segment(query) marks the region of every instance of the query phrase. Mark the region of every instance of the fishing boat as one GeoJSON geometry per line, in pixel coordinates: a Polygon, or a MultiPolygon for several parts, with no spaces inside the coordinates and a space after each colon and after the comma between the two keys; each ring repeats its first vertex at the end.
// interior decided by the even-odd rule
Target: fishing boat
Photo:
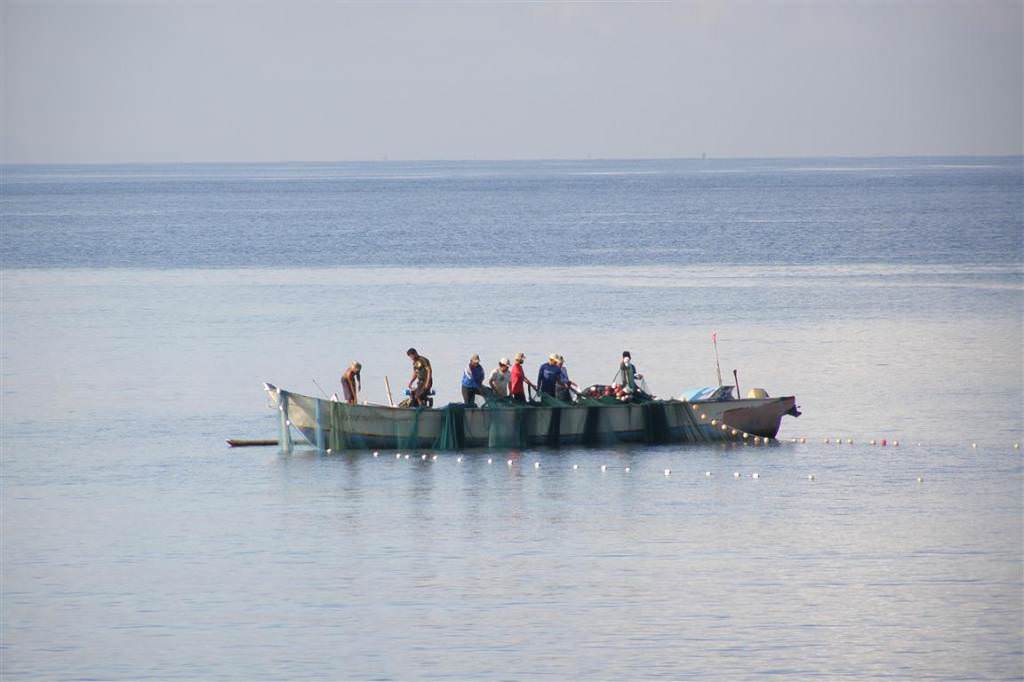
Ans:
{"type": "Polygon", "coordinates": [[[470,448],[519,448],[540,446],[603,445],[618,443],[693,443],[732,442],[769,443],[777,436],[783,415],[800,416],[794,396],[734,398],[731,385],[702,389],[677,399],[603,403],[596,400],[565,404],[553,399],[527,404],[490,400],[482,407],[469,407],[457,402],[441,408],[425,407],[412,408],[370,404],[353,404],[286,391],[269,383],[263,386],[279,415],[281,449],[290,452],[293,446],[292,431],[321,452],[351,449],[417,449],[448,450],[470,448]]]}

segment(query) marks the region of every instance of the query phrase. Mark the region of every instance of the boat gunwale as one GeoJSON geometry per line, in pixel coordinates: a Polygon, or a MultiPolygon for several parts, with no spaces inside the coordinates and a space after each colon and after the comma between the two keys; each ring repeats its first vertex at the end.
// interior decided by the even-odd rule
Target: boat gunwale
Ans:
{"type": "Polygon", "coordinates": [[[264,384],[268,392],[284,392],[292,396],[342,405],[345,409],[375,411],[410,413],[416,412],[441,413],[450,405],[461,405],[467,410],[505,411],[528,409],[573,409],[636,407],[651,403],[688,405],[693,407],[710,405],[719,406],[734,406],[739,408],[757,405],[767,405],[778,401],[795,400],[795,396],[784,396],[760,398],[742,398],[713,401],[688,401],[675,398],[657,399],[643,403],[624,402],[614,403],[574,403],[563,405],[545,405],[534,402],[507,404],[474,406],[464,405],[458,402],[451,402],[444,406],[425,407],[405,407],[371,403],[361,403],[351,404],[341,401],[318,397],[281,389],[270,384],[264,384]]]}

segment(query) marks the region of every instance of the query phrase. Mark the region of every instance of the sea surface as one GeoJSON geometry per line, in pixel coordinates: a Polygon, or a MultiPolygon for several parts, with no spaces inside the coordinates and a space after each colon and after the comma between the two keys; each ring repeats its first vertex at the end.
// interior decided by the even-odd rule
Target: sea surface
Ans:
{"type": "Polygon", "coordinates": [[[1024,673],[1024,477],[1024,328],[1024,158],[944,158],[496,162],[0,167],[0,447],[0,679],[269,679],[1020,679],[1024,673]],[[716,332],[723,380],[796,397],[804,416],[784,419],[779,442],[769,447],[679,446],[441,453],[436,461],[367,452],[281,454],[274,448],[227,449],[225,438],[277,438],[277,421],[260,386],[265,381],[311,396],[338,391],[339,374],[353,359],[363,362],[364,399],[385,403],[385,376],[397,394],[410,376],[405,350],[414,345],[434,363],[439,404],[458,399],[461,370],[474,352],[487,367],[522,350],[533,373],[548,352],[562,353],[574,382],[607,384],[626,348],[660,397],[718,383],[711,333],[716,332]]]}

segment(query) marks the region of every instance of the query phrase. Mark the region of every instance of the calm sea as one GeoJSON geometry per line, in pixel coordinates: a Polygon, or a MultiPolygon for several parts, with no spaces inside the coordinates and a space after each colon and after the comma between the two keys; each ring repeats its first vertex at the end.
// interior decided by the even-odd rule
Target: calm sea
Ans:
{"type": "Polygon", "coordinates": [[[1020,679],[1024,674],[1024,451],[1013,446],[1024,438],[1024,159],[942,158],[0,167],[2,399],[0,677],[7,679],[385,679],[389,678],[1020,679]],[[436,462],[396,459],[393,452],[281,455],[274,449],[227,450],[224,438],[276,438],[276,419],[260,388],[264,380],[311,395],[338,390],[338,374],[352,359],[363,362],[364,398],[383,403],[385,376],[395,388],[409,379],[405,348],[415,346],[433,361],[441,403],[456,399],[462,367],[474,352],[491,368],[500,356],[525,351],[532,371],[549,352],[561,352],[576,383],[608,383],[625,348],[661,397],[717,382],[711,333],[717,330],[723,373],[774,395],[796,394],[804,416],[785,419],[777,446],[569,449],[442,454],[436,462]]]}

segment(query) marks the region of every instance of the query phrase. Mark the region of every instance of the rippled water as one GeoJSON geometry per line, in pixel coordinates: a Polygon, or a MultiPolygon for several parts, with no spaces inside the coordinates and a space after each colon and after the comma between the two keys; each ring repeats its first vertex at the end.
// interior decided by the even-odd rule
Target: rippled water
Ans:
{"type": "MultiPolygon", "coordinates": [[[[641,164],[446,166],[439,180],[435,166],[6,169],[3,198],[2,674],[5,679],[74,678],[306,679],[528,677],[761,679],[768,677],[1016,678],[1024,675],[1022,450],[1022,308],[1020,160],[857,162],[723,162],[695,191],[722,225],[767,214],[766,243],[785,243],[762,260],[752,232],[738,233],[736,250],[725,240],[689,240],[679,199],[657,199],[701,169],[641,164]],[[724,372],[738,368],[741,384],[797,396],[805,416],[785,419],[779,445],[767,448],[673,447],[445,454],[435,462],[368,453],[279,455],[274,449],[227,450],[226,437],[275,437],[275,418],[259,389],[263,380],[309,394],[335,389],[344,363],[362,359],[367,399],[382,402],[384,375],[396,385],[409,373],[404,348],[414,344],[434,361],[442,402],[454,398],[467,355],[479,351],[488,367],[501,355],[526,350],[531,368],[550,351],[562,352],[577,382],[607,381],[626,346],[661,396],[714,381],[712,330],[718,330],[724,372]],[[529,255],[506,263],[507,243],[492,236],[458,254],[449,246],[430,251],[427,268],[409,270],[409,254],[388,236],[435,199],[439,216],[539,215],[553,220],[509,228],[512,238],[551,246],[549,263],[529,255]],[[388,207],[369,217],[359,266],[345,247],[303,248],[330,220],[275,232],[240,206],[254,200],[280,211],[289,205],[266,182],[294,185],[301,211],[322,204],[388,207]],[[610,192],[628,211],[653,215],[615,251],[607,229],[583,213],[579,219],[610,248],[604,258],[568,227],[566,206],[602,204],[610,192]],[[952,242],[942,237],[969,223],[980,226],[952,242]],[[855,233],[883,248],[869,257],[855,233]],[[207,222],[220,205],[224,226],[207,222]]],[[[425,230],[444,242],[442,223],[425,230]]]]}

